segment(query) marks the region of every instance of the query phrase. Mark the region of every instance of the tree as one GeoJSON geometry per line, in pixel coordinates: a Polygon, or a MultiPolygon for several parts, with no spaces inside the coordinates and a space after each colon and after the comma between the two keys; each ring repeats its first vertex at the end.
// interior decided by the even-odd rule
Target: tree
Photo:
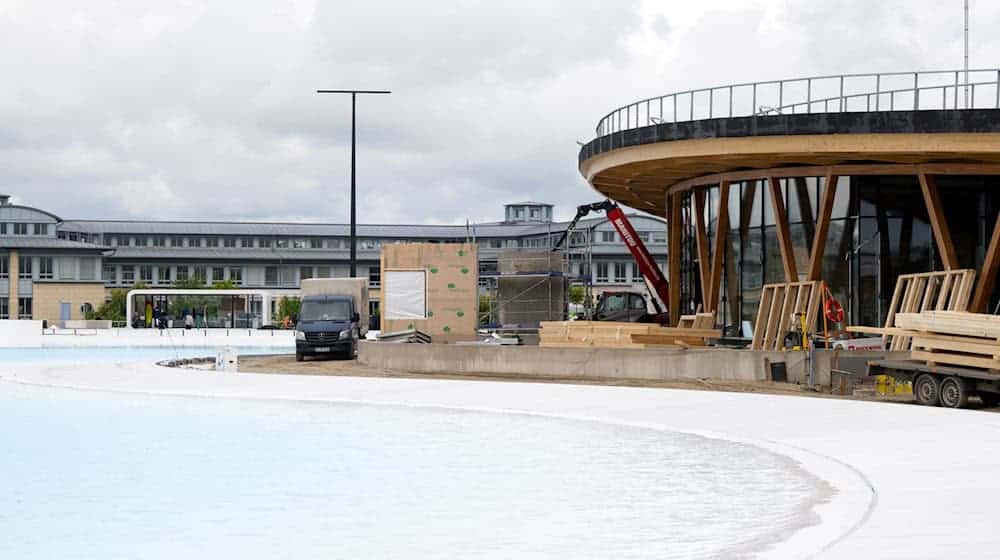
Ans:
{"type": "Polygon", "coordinates": [[[118,288],[110,290],[110,297],[101,305],[97,309],[86,314],[86,319],[91,320],[125,321],[127,294],[132,289],[144,289],[149,287],[145,284],[141,282],[135,284],[132,288],[118,288]]]}
{"type": "Polygon", "coordinates": [[[122,288],[119,288],[110,290],[110,295],[108,299],[96,309],[86,314],[86,319],[91,320],[96,320],[125,321],[126,301],[128,289],[122,288]]]}
{"type": "Polygon", "coordinates": [[[585,290],[584,286],[580,285],[574,285],[570,287],[568,293],[569,302],[575,304],[583,304],[585,297],[585,290]]]}
{"type": "Polygon", "coordinates": [[[301,301],[297,298],[290,298],[284,295],[279,302],[277,310],[273,319],[275,323],[280,324],[287,317],[294,322],[298,319],[301,307],[301,301]]]}

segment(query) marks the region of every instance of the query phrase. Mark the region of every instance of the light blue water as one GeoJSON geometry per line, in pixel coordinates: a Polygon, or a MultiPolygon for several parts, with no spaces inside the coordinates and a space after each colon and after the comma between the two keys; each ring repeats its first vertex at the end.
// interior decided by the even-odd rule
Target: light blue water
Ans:
{"type": "Polygon", "coordinates": [[[818,481],[783,458],[753,447],[674,433],[527,416],[354,405],[139,396],[28,387],[0,381],[0,558],[174,559],[217,558],[705,558],[738,555],[803,523],[809,508],[823,493],[818,481]]]}
{"type": "MultiPolygon", "coordinates": [[[[202,347],[86,347],[26,348],[22,347],[0,348],[0,367],[5,365],[42,363],[50,365],[96,362],[100,361],[109,362],[147,361],[154,362],[163,360],[200,357],[215,357],[221,346],[206,346],[202,347]]],[[[257,354],[279,354],[294,351],[292,347],[288,349],[269,347],[234,347],[235,351],[240,355],[257,354]]]]}

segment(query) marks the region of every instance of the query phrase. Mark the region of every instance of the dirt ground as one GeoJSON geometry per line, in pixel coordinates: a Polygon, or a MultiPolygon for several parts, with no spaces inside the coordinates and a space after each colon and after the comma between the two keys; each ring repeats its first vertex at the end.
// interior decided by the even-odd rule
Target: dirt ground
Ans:
{"type": "MultiPolygon", "coordinates": [[[[913,399],[908,395],[895,395],[883,396],[875,394],[861,393],[850,396],[835,395],[826,390],[811,388],[790,383],[758,382],[702,379],[663,381],[577,378],[535,377],[528,379],[514,375],[462,373],[418,374],[399,371],[373,369],[360,364],[355,360],[307,360],[303,362],[295,362],[293,354],[272,356],[240,357],[239,362],[239,372],[302,375],[407,378],[423,378],[558,383],[644,387],[787,395],[808,396],[813,397],[908,403],[913,399]]],[[[970,403],[970,407],[979,407],[978,403],[970,403]]]]}

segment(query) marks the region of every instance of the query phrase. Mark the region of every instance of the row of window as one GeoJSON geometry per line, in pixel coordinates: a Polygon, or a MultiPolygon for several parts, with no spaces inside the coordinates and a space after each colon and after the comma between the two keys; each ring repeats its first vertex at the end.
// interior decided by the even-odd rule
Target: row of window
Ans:
{"type": "MultiPolygon", "coordinates": [[[[341,238],[303,238],[187,236],[149,236],[105,235],[104,244],[111,247],[161,247],[182,248],[279,248],[302,249],[340,249],[349,248],[349,240],[341,238]]],[[[481,247],[494,249],[513,248],[544,248],[550,246],[550,236],[513,239],[490,239],[480,242],[481,247]]],[[[666,239],[665,231],[637,231],[640,239],[646,243],[665,243],[666,239]]],[[[406,242],[402,240],[358,239],[357,248],[364,250],[379,250],[385,242],[406,242]]],[[[70,232],[59,232],[59,238],[97,243],[97,234],[89,234],[70,232]]],[[[614,231],[599,231],[594,242],[611,244],[621,242],[620,236],[614,231]]],[[[582,232],[574,232],[570,242],[575,245],[582,245],[586,243],[586,234],[582,232]]]]}
{"type": "MultiPolygon", "coordinates": [[[[103,266],[102,279],[107,285],[118,285],[131,286],[139,282],[151,285],[169,285],[179,281],[185,282],[193,279],[204,284],[212,284],[220,282],[229,281],[238,286],[244,284],[244,272],[242,266],[206,266],[202,265],[186,266],[123,265],[119,267],[114,264],[107,263],[103,266]]],[[[265,267],[264,285],[268,287],[286,286],[291,287],[298,286],[301,280],[313,278],[333,278],[332,266],[308,266],[292,267],[275,265],[265,267]]],[[[374,266],[368,269],[369,283],[371,287],[380,287],[380,267],[374,266]]]]}
{"type": "MultiPolygon", "coordinates": [[[[33,314],[33,301],[31,297],[18,297],[18,307],[17,318],[24,319],[31,319],[33,314]]],[[[0,320],[11,319],[10,315],[9,302],[7,298],[0,298],[0,320]]]]}
{"type": "MultiPolygon", "coordinates": [[[[596,274],[594,282],[598,284],[607,283],[623,284],[624,283],[636,283],[643,282],[643,277],[638,267],[637,263],[617,262],[599,262],[595,264],[596,274]]],[[[585,270],[586,264],[581,265],[581,274],[585,274],[585,270]]]]}
{"type": "Polygon", "coordinates": [[[193,279],[205,284],[212,284],[220,282],[229,281],[238,286],[243,284],[243,266],[181,266],[121,265],[119,278],[119,269],[113,264],[104,264],[102,272],[102,279],[106,284],[131,286],[138,282],[153,285],[169,285],[177,281],[184,282],[193,279]]]}
{"type": "MultiPolygon", "coordinates": [[[[54,259],[51,257],[38,257],[38,279],[54,279],[54,259]]],[[[33,279],[33,265],[35,258],[30,256],[19,256],[18,261],[18,279],[33,279]]],[[[10,272],[10,263],[9,256],[0,256],[0,279],[5,279],[9,278],[10,272]]]]}
{"type": "MultiPolygon", "coordinates": [[[[350,247],[347,239],[335,238],[307,238],[239,237],[153,236],[135,236],[111,235],[105,237],[105,245],[112,247],[159,247],[186,248],[281,248],[304,249],[337,249],[350,247]]],[[[370,239],[360,239],[357,246],[362,249],[381,249],[382,240],[370,239]]]]}
{"type": "Polygon", "coordinates": [[[0,223],[0,235],[7,235],[9,231],[13,235],[33,235],[44,236],[48,235],[49,224],[45,223],[26,223],[19,222],[15,223],[0,223]]]}

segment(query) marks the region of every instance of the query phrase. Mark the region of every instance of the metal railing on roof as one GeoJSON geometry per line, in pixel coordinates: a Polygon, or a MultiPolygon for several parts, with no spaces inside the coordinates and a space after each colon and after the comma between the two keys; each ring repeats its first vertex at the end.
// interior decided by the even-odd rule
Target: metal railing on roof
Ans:
{"type": "Polygon", "coordinates": [[[598,122],[596,130],[597,137],[656,124],[687,122],[706,119],[785,114],[958,109],[1000,109],[1000,69],[977,69],[973,70],[954,70],[834,75],[727,85],[679,92],[641,100],[621,107],[609,113],[598,122]]]}

